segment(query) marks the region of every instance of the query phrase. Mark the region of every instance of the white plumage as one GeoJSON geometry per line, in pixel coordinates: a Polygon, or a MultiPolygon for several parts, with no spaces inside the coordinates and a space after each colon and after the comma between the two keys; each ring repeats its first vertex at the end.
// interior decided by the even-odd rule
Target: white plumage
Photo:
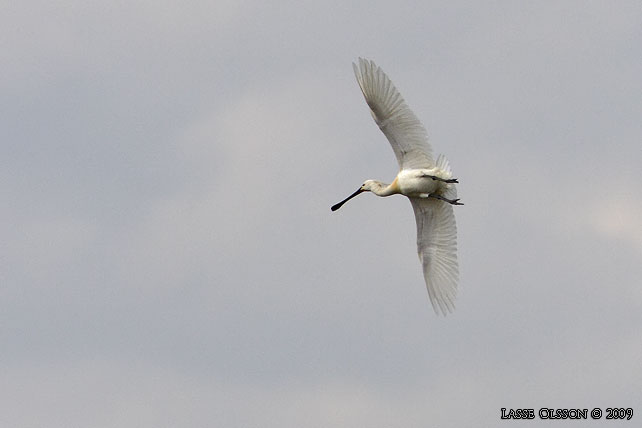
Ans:
{"type": "Polygon", "coordinates": [[[425,129],[387,76],[374,62],[359,58],[359,66],[353,63],[355,75],[375,121],[388,140],[397,158],[400,170],[396,178],[389,184],[374,180],[366,180],[355,193],[332,207],[334,212],[352,198],[365,191],[370,191],[379,196],[402,194],[409,198],[414,211],[417,225],[417,248],[430,300],[436,313],[446,314],[454,310],[458,283],[457,232],[452,205],[460,205],[455,186],[458,181],[454,179],[447,159],[441,154],[435,162],[425,129]]]}

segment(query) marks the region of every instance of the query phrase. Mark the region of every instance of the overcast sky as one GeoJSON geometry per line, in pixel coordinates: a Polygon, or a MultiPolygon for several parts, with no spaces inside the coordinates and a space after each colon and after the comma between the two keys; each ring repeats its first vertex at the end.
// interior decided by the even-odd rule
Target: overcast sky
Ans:
{"type": "MultiPolygon", "coordinates": [[[[0,11],[0,187],[4,202],[0,215],[0,425],[10,427],[451,427],[500,425],[500,408],[553,408],[634,407],[638,421],[642,416],[642,10],[639,2],[567,1],[563,2],[257,1],[171,2],[165,0],[134,2],[41,1],[3,2],[0,11]],[[350,66],[360,56],[375,60],[387,73],[428,130],[435,153],[449,156],[464,206],[456,207],[461,280],[456,312],[446,318],[436,316],[429,302],[415,248],[415,225],[411,207],[404,197],[360,196],[335,214],[328,209],[368,179],[393,180],[398,168],[389,145],[372,120],[350,66]]],[[[533,423],[503,422],[515,428],[533,423]]]]}

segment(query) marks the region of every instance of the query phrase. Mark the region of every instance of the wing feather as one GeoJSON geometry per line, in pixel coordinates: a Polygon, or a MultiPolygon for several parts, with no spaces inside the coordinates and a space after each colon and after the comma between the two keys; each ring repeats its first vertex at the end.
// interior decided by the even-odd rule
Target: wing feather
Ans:
{"type": "Polygon", "coordinates": [[[387,75],[372,61],[359,58],[359,65],[353,64],[355,75],[373,117],[375,121],[390,143],[399,163],[400,169],[409,169],[432,168],[435,164],[432,155],[432,150],[428,141],[427,132],[419,120],[408,106],[387,75]]]}
{"type": "Polygon", "coordinates": [[[454,311],[457,292],[457,284],[459,279],[457,253],[457,229],[452,205],[439,200],[428,198],[409,198],[414,210],[417,226],[417,243],[419,259],[422,265],[425,282],[433,308],[437,314],[441,313],[445,315],[450,312],[454,311]]]}

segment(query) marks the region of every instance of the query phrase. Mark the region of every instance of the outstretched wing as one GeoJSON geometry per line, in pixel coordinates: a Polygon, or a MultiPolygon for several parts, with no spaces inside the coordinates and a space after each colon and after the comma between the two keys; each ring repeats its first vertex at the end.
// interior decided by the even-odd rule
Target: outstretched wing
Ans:
{"type": "Polygon", "coordinates": [[[424,278],[432,305],[438,315],[441,311],[444,315],[454,310],[454,303],[457,292],[458,275],[457,246],[457,230],[452,205],[443,201],[430,198],[410,198],[414,210],[417,226],[417,241],[418,253],[423,269],[424,278]]]}
{"type": "Polygon", "coordinates": [[[355,75],[361,89],[375,121],[390,143],[399,163],[400,169],[408,169],[431,168],[435,165],[426,130],[412,111],[407,105],[402,97],[385,73],[372,61],[359,58],[359,66],[353,63],[355,75]]]}

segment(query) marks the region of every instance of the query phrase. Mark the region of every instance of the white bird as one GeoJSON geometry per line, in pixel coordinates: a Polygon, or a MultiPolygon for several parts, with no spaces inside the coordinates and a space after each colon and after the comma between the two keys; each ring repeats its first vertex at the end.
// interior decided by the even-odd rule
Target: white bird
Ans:
{"type": "Polygon", "coordinates": [[[426,130],[411,110],[386,74],[372,61],[359,58],[359,66],[353,63],[356,78],[375,121],[390,143],[398,161],[400,171],[390,185],[376,180],[367,180],[350,196],[330,208],[335,212],[346,202],[363,192],[369,191],[378,196],[401,194],[409,198],[414,211],[417,227],[417,247],[430,300],[436,313],[446,314],[453,311],[459,277],[458,273],[456,225],[452,205],[460,205],[455,186],[458,181],[454,179],[447,159],[442,154],[434,161],[426,130]]]}

